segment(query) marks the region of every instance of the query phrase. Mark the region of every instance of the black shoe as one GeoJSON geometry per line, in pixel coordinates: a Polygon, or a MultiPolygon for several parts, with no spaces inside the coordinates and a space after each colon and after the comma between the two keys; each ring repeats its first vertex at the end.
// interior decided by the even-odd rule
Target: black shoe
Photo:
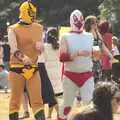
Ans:
{"type": "Polygon", "coordinates": [[[14,113],[9,114],[9,120],[18,120],[18,112],[14,112],[14,113]]]}
{"type": "Polygon", "coordinates": [[[38,112],[35,116],[36,120],[45,120],[44,110],[42,110],[38,112]]]}

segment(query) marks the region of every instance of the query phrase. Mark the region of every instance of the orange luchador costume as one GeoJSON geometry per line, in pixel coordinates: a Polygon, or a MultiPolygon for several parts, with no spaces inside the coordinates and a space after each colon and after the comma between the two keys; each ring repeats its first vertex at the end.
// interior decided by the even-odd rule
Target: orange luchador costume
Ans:
{"type": "Polygon", "coordinates": [[[9,108],[9,120],[18,120],[18,114],[20,107],[21,98],[24,91],[25,83],[29,95],[31,106],[33,110],[34,114],[36,120],[45,120],[45,118],[43,108],[43,103],[41,95],[41,81],[40,77],[36,63],[38,56],[39,52],[40,54],[40,48],[39,50],[36,46],[36,44],[40,43],[41,38],[42,40],[42,35],[43,29],[42,25],[39,24],[35,22],[36,12],[36,8],[32,3],[27,1],[28,2],[24,2],[20,7],[20,18],[19,22],[15,24],[10,26],[8,30],[8,39],[11,49],[10,69],[9,77],[10,77],[11,86],[11,90],[12,90],[9,108]]]}

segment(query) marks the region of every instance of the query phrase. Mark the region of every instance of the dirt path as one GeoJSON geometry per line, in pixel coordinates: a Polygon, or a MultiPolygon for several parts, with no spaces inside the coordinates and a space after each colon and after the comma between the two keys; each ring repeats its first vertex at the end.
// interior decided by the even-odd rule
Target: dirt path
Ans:
{"type": "MultiPolygon", "coordinates": [[[[10,94],[4,93],[0,93],[0,120],[8,120],[8,112],[9,114],[8,110],[9,102],[10,94]]],[[[27,120],[34,120],[33,113],[32,115],[32,111],[29,107],[30,111],[31,114],[29,119],[26,119],[27,120]]],[[[45,114],[47,117],[48,109],[47,105],[45,105],[45,106],[45,114]]],[[[55,120],[56,116],[56,112],[53,112],[52,117],[53,119],[51,120],[55,120]]],[[[21,106],[20,114],[20,116],[23,112],[22,108],[21,106]]],[[[24,120],[25,120],[25,119],[24,119],[24,120]]]]}
{"type": "MultiPolygon", "coordinates": [[[[10,94],[0,93],[0,120],[8,120],[8,107],[9,103],[8,105],[9,102],[10,94]]],[[[120,114],[116,114],[114,117],[114,120],[120,120],[120,114]]],[[[56,120],[56,112],[54,111],[52,115],[52,120],[56,120]]],[[[32,111],[30,111],[31,115],[29,119],[25,119],[28,120],[34,120],[32,113],[32,111]]],[[[47,117],[47,113],[48,111],[47,106],[45,106],[45,113],[47,117]]],[[[59,101],[59,105],[60,104],[62,100],[60,97],[59,101]]],[[[21,107],[20,114],[22,114],[22,110],[23,111],[21,107]]],[[[120,108],[118,112],[120,113],[120,108]]]]}

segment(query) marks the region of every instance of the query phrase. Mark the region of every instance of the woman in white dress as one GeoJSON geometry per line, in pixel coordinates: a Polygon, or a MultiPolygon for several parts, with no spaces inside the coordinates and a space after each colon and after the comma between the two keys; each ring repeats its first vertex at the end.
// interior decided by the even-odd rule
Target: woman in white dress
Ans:
{"type": "Polygon", "coordinates": [[[57,39],[56,29],[50,29],[52,30],[48,31],[48,37],[47,41],[44,45],[44,50],[38,58],[38,65],[39,71],[41,78],[42,82],[41,80],[42,88],[42,96],[44,104],[48,104],[49,108],[48,118],[51,118],[52,112],[54,107],[56,110],[58,116],[58,103],[56,97],[56,96],[61,95],[63,91],[62,90],[62,83],[60,79],[60,74],[59,70],[60,64],[58,61],[58,45],[57,41],[56,37],[57,39]]]}
{"type": "Polygon", "coordinates": [[[58,33],[55,31],[57,31],[56,28],[52,28],[51,30],[48,30],[48,34],[47,43],[45,43],[45,59],[47,71],[50,78],[50,80],[52,84],[54,91],[56,95],[62,94],[63,91],[61,77],[61,73],[60,69],[61,63],[59,61],[59,54],[58,47],[59,49],[58,38],[58,33]]]}

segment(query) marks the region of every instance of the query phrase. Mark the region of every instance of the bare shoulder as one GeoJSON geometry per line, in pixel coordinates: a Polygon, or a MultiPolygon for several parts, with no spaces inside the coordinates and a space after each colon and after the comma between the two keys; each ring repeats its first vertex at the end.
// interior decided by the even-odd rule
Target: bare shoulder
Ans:
{"type": "Polygon", "coordinates": [[[10,29],[14,29],[20,26],[18,25],[20,24],[16,23],[14,24],[9,26],[8,29],[9,30],[10,29]]]}
{"type": "Polygon", "coordinates": [[[32,24],[36,27],[40,27],[39,28],[43,29],[43,25],[40,24],[36,22],[32,24]]]}

